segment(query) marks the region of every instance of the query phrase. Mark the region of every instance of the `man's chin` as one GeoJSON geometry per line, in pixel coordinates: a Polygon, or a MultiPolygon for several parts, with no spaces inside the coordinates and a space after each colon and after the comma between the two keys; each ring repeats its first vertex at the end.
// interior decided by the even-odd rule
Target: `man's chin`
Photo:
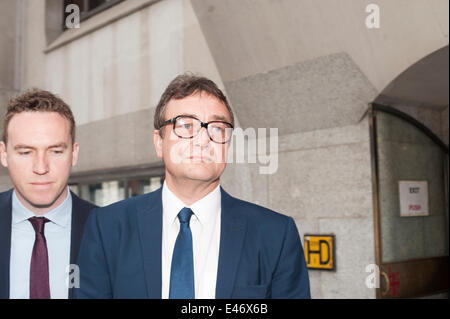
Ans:
{"type": "Polygon", "coordinates": [[[192,169],[188,171],[187,171],[185,175],[187,179],[192,180],[194,180],[204,182],[210,182],[216,180],[221,175],[218,175],[215,171],[211,171],[203,169],[192,169]]]}
{"type": "Polygon", "coordinates": [[[59,199],[63,196],[65,188],[61,192],[49,194],[48,192],[31,192],[25,193],[19,192],[20,197],[18,198],[26,201],[27,206],[40,210],[45,210],[53,207],[59,199]]]}
{"type": "Polygon", "coordinates": [[[43,199],[41,198],[37,200],[31,199],[27,199],[28,203],[32,206],[38,209],[43,209],[50,208],[56,202],[57,198],[49,199],[43,199]]]}

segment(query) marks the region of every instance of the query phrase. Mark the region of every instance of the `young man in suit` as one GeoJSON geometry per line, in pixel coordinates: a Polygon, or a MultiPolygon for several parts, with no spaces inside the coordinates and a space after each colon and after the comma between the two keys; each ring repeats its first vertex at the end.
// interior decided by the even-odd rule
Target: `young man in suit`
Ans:
{"type": "Polygon", "coordinates": [[[67,183],[72,166],[77,162],[79,145],[75,141],[75,121],[69,106],[50,92],[34,89],[10,100],[4,120],[3,139],[0,143],[0,158],[2,165],[8,169],[14,188],[0,194],[0,298],[23,299],[44,299],[53,298],[64,299],[72,296],[73,291],[69,284],[69,273],[74,275],[78,273],[76,268],[69,265],[76,263],[83,227],[89,212],[95,206],[79,198],[69,190],[67,183]]]}
{"type": "Polygon", "coordinates": [[[214,83],[206,78],[189,75],[181,75],[173,80],[163,94],[155,112],[154,146],[158,156],[165,162],[165,182],[161,188],[153,192],[116,203],[107,207],[94,210],[87,221],[78,261],[80,269],[80,288],[75,290],[75,296],[81,298],[209,298],[310,298],[309,280],[299,235],[293,219],[270,210],[232,197],[220,187],[220,177],[225,168],[226,151],[229,144],[234,123],[233,114],[226,98],[214,83]]]}

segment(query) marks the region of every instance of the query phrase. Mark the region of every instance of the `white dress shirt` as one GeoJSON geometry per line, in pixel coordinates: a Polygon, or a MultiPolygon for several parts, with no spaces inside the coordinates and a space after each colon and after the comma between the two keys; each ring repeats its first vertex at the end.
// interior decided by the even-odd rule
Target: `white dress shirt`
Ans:
{"type": "MultiPolygon", "coordinates": [[[[42,215],[51,221],[44,224],[44,233],[47,244],[49,268],[49,278],[50,294],[52,299],[68,299],[68,266],[70,262],[72,199],[68,187],[67,196],[63,203],[58,206],[44,215],[42,215]]],[[[12,213],[11,244],[10,267],[10,299],[28,299],[30,294],[29,290],[30,286],[30,266],[33,248],[35,240],[35,231],[28,219],[36,215],[22,204],[14,191],[12,197],[12,213]]]]}
{"type": "Polygon", "coordinates": [[[221,198],[220,185],[207,195],[201,199],[189,206],[184,204],[167,186],[166,182],[164,182],[162,192],[163,217],[162,220],[163,225],[162,230],[162,299],[169,299],[171,265],[173,250],[180,227],[179,220],[177,216],[181,209],[188,206],[193,212],[190,222],[193,244],[195,299],[215,299],[215,294],[218,266],[220,239],[221,205],[221,198]]]}

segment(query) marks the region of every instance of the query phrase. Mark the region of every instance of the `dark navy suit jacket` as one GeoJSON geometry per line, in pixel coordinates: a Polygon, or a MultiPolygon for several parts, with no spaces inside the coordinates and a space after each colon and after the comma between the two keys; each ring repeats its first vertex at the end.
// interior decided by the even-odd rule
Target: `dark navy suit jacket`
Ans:
{"type": "MultiPolygon", "coordinates": [[[[106,207],[93,210],[86,224],[79,255],[78,264],[80,268],[80,288],[75,289],[74,298],[161,298],[162,212],[162,187],[154,192],[125,200],[106,207]]],[[[300,239],[296,226],[292,218],[277,213],[265,208],[232,197],[221,188],[221,230],[219,260],[216,287],[216,298],[310,298],[309,280],[300,239]]]]}
{"type": "MultiPolygon", "coordinates": [[[[2,193],[0,193],[0,299],[9,299],[10,283],[10,261],[11,239],[12,209],[12,189],[2,193]]],[[[76,264],[84,225],[88,217],[89,211],[97,206],[81,199],[71,192],[72,200],[71,242],[70,253],[70,264],[76,264]]],[[[72,298],[73,292],[73,287],[69,291],[69,298],[72,298]]]]}

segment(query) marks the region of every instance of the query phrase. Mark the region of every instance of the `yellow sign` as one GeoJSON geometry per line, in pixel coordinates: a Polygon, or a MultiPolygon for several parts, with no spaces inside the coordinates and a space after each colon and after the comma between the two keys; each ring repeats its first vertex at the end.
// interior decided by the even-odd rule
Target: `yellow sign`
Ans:
{"type": "Polygon", "coordinates": [[[318,235],[304,234],[304,244],[305,256],[307,268],[311,269],[328,270],[334,270],[335,268],[334,240],[335,236],[333,235],[318,235]]]}

